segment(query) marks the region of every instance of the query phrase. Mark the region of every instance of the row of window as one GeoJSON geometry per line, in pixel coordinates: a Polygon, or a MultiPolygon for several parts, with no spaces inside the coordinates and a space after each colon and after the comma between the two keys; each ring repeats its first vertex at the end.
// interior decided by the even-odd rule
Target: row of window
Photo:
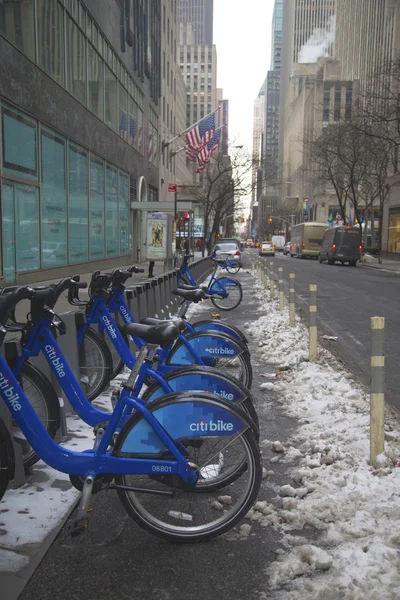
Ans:
{"type": "MultiPolygon", "coordinates": [[[[6,0],[0,0],[0,33],[24,53],[59,84],[116,132],[127,142],[142,154],[152,155],[154,164],[158,155],[153,145],[158,138],[152,129],[145,136],[143,130],[143,95],[114,51],[79,0],[64,0],[65,7],[56,0],[26,0],[22,2],[10,2],[6,0]]],[[[158,121],[152,125],[158,130],[158,121]]]]}
{"type": "Polygon", "coordinates": [[[2,167],[2,222],[3,272],[7,281],[14,281],[17,273],[132,254],[129,200],[129,175],[118,168],[10,106],[4,104],[1,111],[2,167]]]}

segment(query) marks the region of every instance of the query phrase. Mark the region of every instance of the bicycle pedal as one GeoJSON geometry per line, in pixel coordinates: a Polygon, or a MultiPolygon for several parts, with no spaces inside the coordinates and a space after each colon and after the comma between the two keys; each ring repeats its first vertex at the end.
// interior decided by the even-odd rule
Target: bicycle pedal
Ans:
{"type": "Polygon", "coordinates": [[[82,518],[84,519],[75,520],[70,527],[70,535],[74,537],[86,532],[88,525],[88,519],[86,518],[82,518]]]}

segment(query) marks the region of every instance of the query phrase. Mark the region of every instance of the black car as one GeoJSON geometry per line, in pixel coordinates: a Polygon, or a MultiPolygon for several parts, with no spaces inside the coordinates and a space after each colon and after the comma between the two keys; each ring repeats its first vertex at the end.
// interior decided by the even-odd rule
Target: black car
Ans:
{"type": "Polygon", "coordinates": [[[362,246],[359,227],[341,226],[327,229],[320,243],[319,262],[321,263],[325,260],[332,265],[336,262],[343,263],[348,262],[350,266],[356,266],[357,262],[361,258],[362,246]]]}

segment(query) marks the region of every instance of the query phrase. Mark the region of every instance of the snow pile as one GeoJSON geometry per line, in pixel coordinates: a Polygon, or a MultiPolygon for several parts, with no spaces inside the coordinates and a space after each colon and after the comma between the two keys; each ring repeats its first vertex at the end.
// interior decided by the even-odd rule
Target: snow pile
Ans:
{"type": "Polygon", "coordinates": [[[260,363],[292,367],[280,372],[276,378],[275,390],[280,390],[273,402],[279,402],[284,413],[298,420],[300,426],[289,440],[260,443],[265,461],[286,463],[293,482],[278,489],[275,504],[258,501],[246,517],[263,527],[272,526],[283,532],[283,550],[278,551],[278,560],[267,568],[268,582],[266,589],[274,591],[275,600],[296,600],[300,598],[316,600],[393,600],[400,597],[400,470],[396,465],[400,452],[398,424],[392,417],[386,417],[386,453],[379,457],[374,467],[369,465],[369,404],[367,395],[338,364],[332,355],[320,347],[318,363],[307,362],[308,331],[300,321],[295,328],[289,328],[287,309],[281,316],[277,302],[270,301],[268,292],[256,289],[261,298],[263,314],[257,321],[247,325],[246,331],[258,343],[260,363]],[[306,537],[311,527],[313,531],[312,542],[306,537]]]}

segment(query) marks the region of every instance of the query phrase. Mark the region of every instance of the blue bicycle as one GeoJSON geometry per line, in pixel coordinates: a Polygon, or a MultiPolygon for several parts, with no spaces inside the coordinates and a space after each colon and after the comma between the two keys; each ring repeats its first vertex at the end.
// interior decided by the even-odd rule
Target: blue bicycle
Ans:
{"type": "MultiPolygon", "coordinates": [[[[204,289],[214,305],[221,310],[233,310],[241,303],[243,296],[242,288],[240,282],[233,278],[224,276],[216,277],[216,273],[219,267],[227,262],[224,260],[213,258],[214,268],[207,286],[200,286],[204,289]]],[[[184,256],[182,265],[177,275],[179,287],[181,283],[191,286],[199,287],[192,275],[188,265],[188,260],[194,256],[189,254],[184,256]]]]}
{"type": "MultiPolygon", "coordinates": [[[[237,339],[232,338],[219,331],[197,331],[184,335],[186,321],[180,321],[179,326],[181,331],[178,340],[167,348],[159,350],[156,355],[157,371],[164,375],[182,366],[196,365],[209,366],[227,371],[250,389],[252,381],[252,371],[249,351],[246,346],[237,339]]],[[[115,349],[117,360],[122,359],[123,364],[132,369],[135,358],[129,347],[129,340],[115,321],[114,315],[117,310],[128,323],[134,320],[123,297],[118,297],[119,305],[109,305],[110,295],[109,289],[114,274],[101,274],[95,271],[90,284],[90,303],[79,301],[78,297],[70,300],[70,304],[81,305],[87,305],[86,316],[86,323],[78,330],[78,345],[85,343],[85,336],[91,325],[96,325],[108,341],[111,347],[115,349]]],[[[199,302],[204,296],[204,292],[199,289],[175,290],[175,293],[187,300],[199,302]]],[[[86,391],[88,398],[93,399],[99,394],[98,386],[96,385],[86,391]]],[[[143,342],[139,336],[134,336],[132,339],[137,349],[142,348],[143,342]]],[[[114,359],[114,373],[119,370],[114,359]]],[[[150,322],[147,318],[146,323],[151,324],[158,322],[154,319],[150,322]]],[[[128,271],[123,276],[130,275],[128,271]]]]}
{"type": "MultiPolygon", "coordinates": [[[[129,515],[144,528],[154,534],[170,540],[185,542],[201,541],[219,535],[232,528],[247,512],[255,501],[261,484],[262,472],[259,448],[254,438],[248,418],[241,409],[215,395],[197,392],[175,393],[164,396],[146,405],[136,395],[135,382],[147,352],[144,348],[127,381],[105,426],[97,429],[94,447],[83,452],[75,452],[59,446],[47,433],[4,358],[0,355],[0,395],[29,442],[42,459],[53,468],[83,480],[83,490],[79,509],[73,519],[73,534],[85,531],[91,494],[102,489],[115,489],[129,515]],[[239,456],[242,474],[226,488],[212,489],[213,480],[225,469],[238,464],[239,456]],[[128,417],[121,430],[119,425],[124,415],[128,417]],[[229,504],[223,502],[224,492],[230,499],[229,504]]],[[[168,345],[178,337],[178,330],[172,323],[166,322],[161,325],[147,327],[141,330],[141,335],[149,349],[157,345],[168,345]]],[[[0,297],[0,323],[5,324],[10,312],[21,299],[46,299],[46,293],[23,287],[0,297]]],[[[2,326],[0,335],[3,340],[6,332],[2,326]]]]}
{"type": "MultiPolygon", "coordinates": [[[[27,324],[15,323],[15,315],[7,321],[7,328],[21,331],[20,354],[13,357],[11,367],[14,374],[19,377],[30,365],[28,359],[42,354],[46,360],[55,377],[69,402],[80,417],[91,426],[96,427],[110,419],[110,413],[100,410],[91,404],[83,393],[82,388],[69,366],[57,342],[56,331],[59,335],[65,333],[65,327],[62,321],[57,321],[56,316],[50,306],[54,306],[57,300],[57,292],[66,289],[66,283],[69,283],[69,296],[77,296],[77,290],[87,285],[79,282],[78,277],[62,280],[59,284],[36,290],[39,294],[32,298],[29,318],[27,324]]],[[[251,394],[247,388],[233,377],[216,369],[207,367],[191,367],[177,368],[164,375],[153,368],[158,350],[157,346],[149,352],[142,364],[137,377],[136,388],[138,396],[145,387],[145,391],[142,395],[142,401],[147,402],[173,391],[204,390],[216,393],[226,400],[241,405],[250,417],[254,427],[255,435],[258,435],[258,420],[251,394]]],[[[39,372],[40,378],[46,381],[47,385],[37,392],[37,402],[40,398],[40,404],[46,406],[54,395],[58,404],[58,399],[52,387],[43,374],[39,372]]],[[[130,334],[137,336],[147,331],[146,326],[139,324],[128,324],[124,328],[120,335],[130,334]]],[[[30,466],[38,460],[38,455],[30,448],[29,454],[30,466]]],[[[132,366],[136,366],[137,360],[134,356],[132,366]]],[[[50,434],[53,438],[56,431],[51,430],[50,434]]],[[[142,349],[147,345],[142,341],[142,349]]],[[[57,411],[58,423],[60,417],[57,411]]],[[[34,385],[37,379],[33,378],[34,385]]]]}
{"type": "MultiPolygon", "coordinates": [[[[111,286],[108,297],[107,305],[115,320],[117,316],[121,322],[127,324],[135,321],[134,317],[130,310],[125,298],[125,282],[135,273],[144,271],[135,267],[131,267],[130,269],[124,270],[117,269],[106,275],[105,280],[105,289],[108,289],[107,285],[111,286]]],[[[192,324],[185,319],[186,313],[188,308],[193,301],[189,299],[182,298],[182,302],[175,321],[178,322],[184,320],[185,329],[182,332],[184,336],[197,331],[213,331],[222,333],[227,336],[239,341],[243,344],[247,346],[247,339],[239,329],[227,323],[213,319],[205,319],[192,324]]],[[[115,378],[124,368],[124,362],[113,345],[110,337],[106,334],[105,339],[108,343],[112,358],[112,370],[111,379],[115,378]]],[[[76,292],[75,298],[70,298],[70,303],[77,306],[86,305],[86,302],[81,302],[76,292]]],[[[200,299],[207,297],[206,293],[198,290],[194,295],[196,303],[200,299]]],[[[151,322],[147,318],[144,322],[150,324],[155,324],[154,318],[151,322]]],[[[126,344],[129,346],[128,338],[124,335],[126,344]]],[[[87,390],[90,396],[92,390],[87,390]]],[[[193,291],[191,285],[189,291],[193,291]]],[[[84,378],[83,372],[80,378],[84,378]]],[[[78,293],[79,288],[75,288],[78,293]]]]}

